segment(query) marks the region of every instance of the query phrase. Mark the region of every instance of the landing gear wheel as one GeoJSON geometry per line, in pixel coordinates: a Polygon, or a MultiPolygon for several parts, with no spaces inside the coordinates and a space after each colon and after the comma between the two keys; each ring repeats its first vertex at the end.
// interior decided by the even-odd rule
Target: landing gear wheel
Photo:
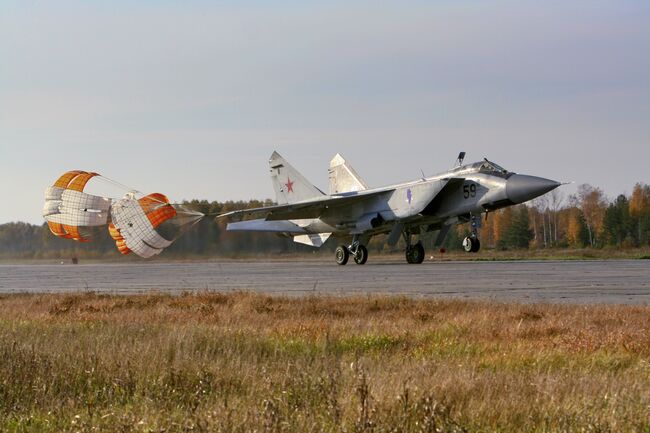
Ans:
{"type": "Polygon", "coordinates": [[[354,262],[359,265],[362,265],[366,263],[368,258],[368,251],[366,247],[362,245],[359,245],[355,254],[354,255],[354,262]]]}
{"type": "Polygon", "coordinates": [[[341,246],[337,247],[335,251],[335,259],[337,264],[343,266],[341,265],[346,265],[349,259],[349,251],[347,247],[341,245],[341,246]]]}
{"type": "Polygon", "coordinates": [[[473,243],[472,242],[472,238],[468,237],[465,237],[462,243],[463,249],[467,252],[471,252],[473,243]]]}
{"type": "Polygon", "coordinates": [[[419,242],[414,245],[407,248],[406,253],[406,257],[407,263],[412,264],[420,264],[424,261],[425,255],[425,251],[423,245],[419,242]]]}
{"type": "Polygon", "coordinates": [[[463,249],[467,252],[477,253],[480,249],[480,242],[478,238],[470,237],[466,237],[463,241],[463,249]]]}

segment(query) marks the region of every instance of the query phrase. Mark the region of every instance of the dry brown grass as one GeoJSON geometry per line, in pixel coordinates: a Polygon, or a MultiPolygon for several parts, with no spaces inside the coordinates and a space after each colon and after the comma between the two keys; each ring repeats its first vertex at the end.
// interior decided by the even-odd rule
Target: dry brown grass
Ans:
{"type": "Polygon", "coordinates": [[[240,293],[227,295],[206,293],[174,297],[155,293],[143,296],[69,295],[0,295],[0,431],[450,431],[550,432],[559,431],[650,431],[650,307],[529,305],[375,297],[341,298],[331,297],[289,298],[240,293]]]}

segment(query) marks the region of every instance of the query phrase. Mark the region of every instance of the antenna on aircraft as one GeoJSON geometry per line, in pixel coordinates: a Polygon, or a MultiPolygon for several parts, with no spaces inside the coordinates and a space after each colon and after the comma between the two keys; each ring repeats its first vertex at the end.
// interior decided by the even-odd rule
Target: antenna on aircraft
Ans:
{"type": "Polygon", "coordinates": [[[456,165],[456,167],[458,167],[462,166],[466,153],[466,152],[463,151],[461,152],[460,152],[457,158],[456,165]]]}

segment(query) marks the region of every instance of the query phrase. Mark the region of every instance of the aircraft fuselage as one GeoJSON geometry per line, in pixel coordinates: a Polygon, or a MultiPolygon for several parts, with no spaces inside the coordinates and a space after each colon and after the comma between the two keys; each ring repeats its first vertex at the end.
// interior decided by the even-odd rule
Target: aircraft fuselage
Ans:
{"type": "Polygon", "coordinates": [[[408,263],[421,263],[424,257],[424,250],[421,242],[411,245],[411,236],[428,231],[440,230],[435,244],[440,246],[451,226],[455,224],[472,221],[472,235],[464,240],[466,251],[477,252],[480,247],[477,230],[481,214],[528,201],[560,186],[559,182],[539,177],[518,174],[508,171],[486,159],[472,164],[461,165],[464,154],[459,155],[459,167],[437,175],[371,190],[339,154],[330,163],[330,191],[328,195],[312,185],[280,155],[274,152],[269,162],[270,172],[279,205],[229,213],[222,217],[255,218],[228,224],[228,231],[260,231],[277,233],[293,237],[295,242],[320,247],[331,237],[352,237],[351,245],[337,248],[336,256],[338,264],[345,264],[351,253],[358,264],[364,264],[367,258],[365,245],[373,235],[389,233],[388,243],[394,245],[402,235],[406,242],[406,254],[408,263]]]}

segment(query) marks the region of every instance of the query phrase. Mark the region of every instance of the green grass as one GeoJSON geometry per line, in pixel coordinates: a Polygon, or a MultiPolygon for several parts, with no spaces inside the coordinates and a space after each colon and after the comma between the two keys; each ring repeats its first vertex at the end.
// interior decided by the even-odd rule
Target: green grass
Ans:
{"type": "Polygon", "coordinates": [[[338,298],[316,297],[291,299],[241,293],[232,295],[204,294],[179,296],[151,295],[126,297],[99,295],[0,295],[0,432],[185,432],[196,431],[251,432],[636,432],[650,431],[650,307],[521,305],[474,302],[419,300],[391,297],[338,298]]]}

